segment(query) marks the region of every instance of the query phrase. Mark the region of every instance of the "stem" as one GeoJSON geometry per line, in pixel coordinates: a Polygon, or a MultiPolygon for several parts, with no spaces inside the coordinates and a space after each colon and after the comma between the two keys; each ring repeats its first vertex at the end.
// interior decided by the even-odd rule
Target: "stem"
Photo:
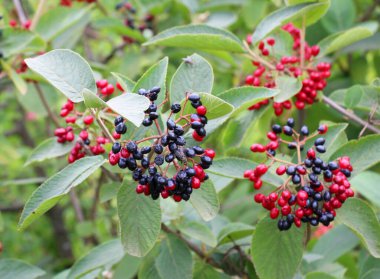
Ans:
{"type": "Polygon", "coordinates": [[[27,17],[23,8],[22,4],[20,0],[13,0],[14,5],[19,19],[21,23],[22,24],[23,24],[27,21],[27,17]]]}
{"type": "Polygon", "coordinates": [[[323,96],[322,98],[324,102],[334,109],[336,110],[351,120],[363,126],[363,127],[367,127],[370,130],[375,133],[380,134],[380,129],[377,128],[366,121],[363,120],[356,115],[354,113],[350,112],[335,102],[326,96],[323,96]]]}
{"type": "Polygon", "coordinates": [[[154,135],[156,136],[152,136],[144,138],[140,140],[136,141],[136,145],[137,144],[153,139],[157,139],[162,137],[158,135],[154,135]]]}
{"type": "Polygon", "coordinates": [[[163,134],[160,126],[157,119],[155,119],[154,122],[158,132],[160,136],[159,136],[160,138],[163,134]]]}
{"type": "Polygon", "coordinates": [[[37,25],[38,22],[42,14],[43,10],[46,5],[47,0],[40,0],[39,4],[33,18],[32,23],[30,29],[33,30],[34,30],[37,25]]]}
{"type": "Polygon", "coordinates": [[[78,222],[83,222],[84,220],[84,215],[82,210],[80,204],[78,197],[76,194],[75,189],[71,189],[71,190],[69,193],[70,199],[74,209],[76,217],[78,222]]]}
{"type": "Polygon", "coordinates": [[[248,53],[252,59],[259,62],[264,65],[268,67],[269,69],[274,70],[276,69],[276,67],[272,65],[272,64],[261,58],[261,57],[251,50],[247,42],[245,41],[243,41],[244,46],[248,53]]]}
{"type": "Polygon", "coordinates": [[[48,115],[53,122],[54,122],[55,126],[60,127],[60,124],[58,119],[55,114],[54,114],[50,108],[50,107],[44,95],[40,86],[36,81],[34,84],[34,85],[36,89],[38,95],[44,107],[48,114],[48,115]]]}
{"type": "Polygon", "coordinates": [[[115,143],[115,140],[108,130],[104,123],[101,119],[100,116],[96,116],[96,111],[94,109],[90,108],[90,112],[92,116],[96,119],[96,121],[101,128],[103,132],[112,143],[115,143]]]}

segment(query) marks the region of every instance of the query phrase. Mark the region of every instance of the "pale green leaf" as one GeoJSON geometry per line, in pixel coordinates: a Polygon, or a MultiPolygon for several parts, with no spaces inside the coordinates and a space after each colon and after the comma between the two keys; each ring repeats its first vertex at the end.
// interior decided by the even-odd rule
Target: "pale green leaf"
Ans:
{"type": "Polygon", "coordinates": [[[243,223],[230,223],[227,225],[219,232],[218,237],[218,245],[224,244],[227,243],[241,239],[249,236],[253,233],[255,228],[253,226],[243,223]]]}
{"type": "Polygon", "coordinates": [[[1,259],[0,262],[0,278],[9,279],[15,278],[20,279],[33,279],[38,278],[44,275],[45,275],[46,272],[38,267],[34,266],[22,261],[15,259],[1,259]]]}
{"type": "Polygon", "coordinates": [[[182,222],[176,226],[181,232],[182,233],[188,237],[198,240],[211,247],[215,247],[217,243],[216,237],[214,235],[210,229],[210,228],[205,225],[205,224],[194,221],[189,221],[191,222],[182,222]]]}
{"type": "Polygon", "coordinates": [[[350,182],[353,188],[359,193],[374,204],[375,205],[380,208],[380,192],[378,188],[378,184],[380,180],[380,174],[379,174],[375,172],[368,171],[364,171],[355,176],[354,178],[350,180],[350,182]]]}
{"type": "Polygon", "coordinates": [[[295,95],[299,93],[302,87],[302,83],[299,79],[291,77],[283,76],[281,76],[276,78],[276,88],[281,92],[274,97],[274,101],[280,103],[290,99],[295,95]]]}
{"type": "Polygon", "coordinates": [[[212,220],[217,214],[220,208],[219,199],[213,184],[209,179],[203,183],[199,189],[194,190],[191,196],[190,201],[192,205],[203,219],[203,220],[208,221],[212,220]]]}

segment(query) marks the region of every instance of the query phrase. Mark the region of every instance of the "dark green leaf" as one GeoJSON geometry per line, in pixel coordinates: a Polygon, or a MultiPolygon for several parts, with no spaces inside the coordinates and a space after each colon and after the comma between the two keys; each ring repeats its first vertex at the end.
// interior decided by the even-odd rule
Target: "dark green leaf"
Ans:
{"type": "Polygon", "coordinates": [[[213,184],[209,179],[202,184],[200,188],[194,191],[191,196],[190,201],[192,205],[197,211],[202,218],[206,221],[212,220],[217,214],[220,208],[219,200],[213,184]]]}
{"type": "Polygon", "coordinates": [[[378,184],[380,180],[380,174],[379,174],[375,172],[368,171],[364,171],[355,176],[354,178],[350,180],[350,182],[353,188],[371,202],[378,207],[380,207],[380,191],[378,191],[378,184]]]}
{"type": "Polygon", "coordinates": [[[92,156],[83,158],[69,165],[44,182],[41,186],[34,191],[32,195],[26,203],[20,218],[18,226],[18,230],[23,230],[43,214],[55,205],[66,194],[73,188],[81,183],[101,166],[105,161],[102,156],[92,156]]]}

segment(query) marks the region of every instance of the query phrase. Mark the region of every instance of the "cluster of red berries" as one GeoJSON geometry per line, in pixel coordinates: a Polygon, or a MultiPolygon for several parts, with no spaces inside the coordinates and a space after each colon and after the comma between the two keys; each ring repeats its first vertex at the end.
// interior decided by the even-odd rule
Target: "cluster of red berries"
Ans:
{"type": "MultiPolygon", "coordinates": [[[[24,29],[29,30],[32,22],[31,20],[27,20],[20,26],[24,29]]],[[[15,19],[11,19],[9,22],[9,26],[13,28],[14,28],[18,27],[18,23],[15,19]]]]}
{"type": "Polygon", "coordinates": [[[243,176],[253,182],[254,189],[259,190],[263,184],[262,178],[275,163],[280,163],[276,170],[276,174],[280,176],[287,175],[284,184],[280,186],[274,191],[267,195],[259,193],[254,196],[255,202],[262,204],[263,208],[268,210],[272,219],[280,218],[278,222],[278,228],[281,230],[289,230],[293,223],[298,227],[303,223],[309,223],[313,226],[320,224],[327,226],[333,221],[336,215],[336,209],[340,208],[347,199],[355,195],[348,180],[353,170],[349,157],[342,157],[330,162],[324,162],[321,158],[317,157],[317,153],[326,153],[325,138],[321,137],[314,140],[314,146],[307,151],[305,160],[301,161],[301,152],[306,142],[318,136],[326,133],[328,129],[326,125],[321,125],[316,133],[309,135],[309,130],[307,126],[303,126],[298,133],[294,129],[294,119],[288,119],[287,124],[283,126],[277,125],[272,125],[272,130],[266,135],[270,141],[267,145],[253,144],[250,149],[254,152],[266,152],[267,156],[270,161],[269,165],[263,164],[259,164],[254,170],[247,170],[243,176]],[[290,150],[297,149],[298,163],[287,162],[276,158],[275,155],[280,143],[287,144],[290,150]],[[293,141],[286,141],[279,136],[283,134],[287,137],[292,137],[293,141]]]}
{"type": "MultiPolygon", "coordinates": [[[[293,50],[294,52],[292,56],[284,56],[279,60],[276,59],[273,47],[276,43],[275,38],[269,38],[264,41],[260,41],[256,49],[268,63],[264,64],[257,61],[252,62],[256,69],[253,74],[246,77],[245,83],[256,87],[261,86],[272,88],[276,88],[275,77],[282,75],[286,75],[296,77],[302,77],[302,88],[295,96],[294,100],[288,100],[281,103],[273,102],[274,111],[277,116],[281,115],[284,110],[292,109],[292,101],[293,101],[296,108],[300,110],[304,109],[306,104],[313,104],[316,100],[319,91],[323,90],[327,84],[326,80],[331,75],[330,71],[331,65],[325,62],[321,62],[316,65],[313,64],[315,57],[320,53],[320,49],[318,45],[309,46],[306,41],[302,50],[301,47],[301,31],[289,23],[282,27],[283,30],[291,35],[293,39],[293,50]]],[[[260,102],[250,107],[249,110],[255,110],[259,109],[263,106],[269,104],[269,99],[260,102]]],[[[252,37],[248,35],[247,40],[249,45],[252,41],[252,37]]]]}
{"type": "MultiPolygon", "coordinates": [[[[171,105],[171,112],[167,120],[165,132],[161,132],[158,121],[157,106],[154,102],[157,98],[160,91],[160,87],[154,87],[150,90],[140,89],[139,94],[147,97],[152,103],[146,112],[148,116],[144,122],[149,122],[149,127],[154,120],[157,125],[158,135],[148,137],[138,141],[133,141],[115,142],[109,155],[109,161],[111,165],[118,165],[119,168],[123,169],[127,168],[133,172],[132,177],[138,184],[135,191],[139,194],[143,193],[153,199],[172,197],[177,202],[189,200],[193,189],[199,189],[202,183],[209,178],[204,169],[208,169],[212,164],[215,153],[212,149],[204,149],[198,146],[186,147],[186,141],[184,137],[186,130],[195,121],[190,122],[189,115],[182,115],[181,105],[177,104],[171,105]],[[168,172],[170,166],[174,166],[176,172],[174,176],[170,178],[168,172]],[[172,115],[181,113],[177,120],[171,119],[172,115]],[[187,122],[181,125],[182,121],[187,122]]],[[[127,129],[123,117],[119,116],[114,120],[115,128],[115,132],[120,135],[126,133],[127,129]]],[[[186,106],[188,99],[192,104],[197,102],[197,108],[201,107],[199,94],[194,93],[187,96],[186,106]]]]}
{"type": "Polygon", "coordinates": [[[71,7],[73,3],[73,2],[77,1],[75,2],[85,2],[91,4],[89,3],[93,3],[97,1],[95,0],[60,0],[60,5],[62,6],[71,7]]]}
{"type": "Polygon", "coordinates": [[[74,104],[71,100],[67,100],[67,102],[63,105],[61,109],[60,116],[65,118],[66,124],[71,124],[66,127],[57,127],[54,133],[57,138],[58,143],[72,142],[76,139],[76,143],[72,149],[68,157],[68,162],[72,163],[89,154],[97,155],[102,154],[105,152],[103,145],[109,142],[109,140],[105,138],[100,136],[90,135],[87,128],[95,121],[92,115],[85,116],[78,112],[74,111],[74,104]],[[85,127],[81,129],[77,138],[76,137],[72,125],[78,121],[78,116],[85,127]],[[91,137],[95,139],[95,144],[91,145],[91,137]]]}
{"type": "MultiPolygon", "coordinates": [[[[125,26],[126,26],[132,29],[136,29],[143,33],[145,29],[146,30],[151,30],[149,31],[153,32],[153,25],[154,17],[152,14],[148,14],[144,17],[142,21],[137,18],[136,14],[136,10],[133,6],[131,2],[124,1],[119,3],[115,6],[116,10],[122,13],[126,16],[125,20],[124,21],[125,26]],[[141,22],[136,26],[137,21],[141,22]]],[[[135,42],[136,41],[132,38],[128,36],[123,36],[123,39],[125,43],[131,44],[135,42]]]]}
{"type": "MultiPolygon", "coordinates": [[[[112,95],[115,91],[115,87],[105,79],[101,79],[103,80],[98,80],[96,83],[98,89],[101,95],[106,96],[112,95]]],[[[122,93],[124,91],[120,84],[117,81],[116,86],[122,93]]]]}

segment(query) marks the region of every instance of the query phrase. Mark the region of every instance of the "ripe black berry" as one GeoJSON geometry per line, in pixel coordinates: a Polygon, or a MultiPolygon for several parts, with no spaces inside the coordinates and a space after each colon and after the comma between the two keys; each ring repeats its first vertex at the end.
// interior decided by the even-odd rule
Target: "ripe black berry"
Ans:
{"type": "Polygon", "coordinates": [[[272,131],[277,134],[278,134],[282,133],[282,129],[280,125],[276,124],[272,126],[272,131]]]}
{"type": "Polygon", "coordinates": [[[117,134],[125,134],[127,131],[127,127],[124,123],[120,123],[116,125],[115,130],[117,134]]]}
{"type": "Polygon", "coordinates": [[[115,142],[112,147],[112,152],[115,154],[120,152],[121,148],[121,144],[119,142],[115,142]]]}
{"type": "Polygon", "coordinates": [[[291,127],[289,126],[284,126],[283,129],[284,134],[288,136],[292,136],[293,135],[293,131],[291,127]]]}
{"type": "Polygon", "coordinates": [[[117,116],[119,117],[116,117],[114,121],[114,125],[117,126],[118,124],[123,122],[124,120],[125,119],[121,116],[117,116]]]}
{"type": "Polygon", "coordinates": [[[181,105],[177,103],[176,103],[171,106],[171,110],[173,113],[177,113],[181,111],[181,105]]]}

